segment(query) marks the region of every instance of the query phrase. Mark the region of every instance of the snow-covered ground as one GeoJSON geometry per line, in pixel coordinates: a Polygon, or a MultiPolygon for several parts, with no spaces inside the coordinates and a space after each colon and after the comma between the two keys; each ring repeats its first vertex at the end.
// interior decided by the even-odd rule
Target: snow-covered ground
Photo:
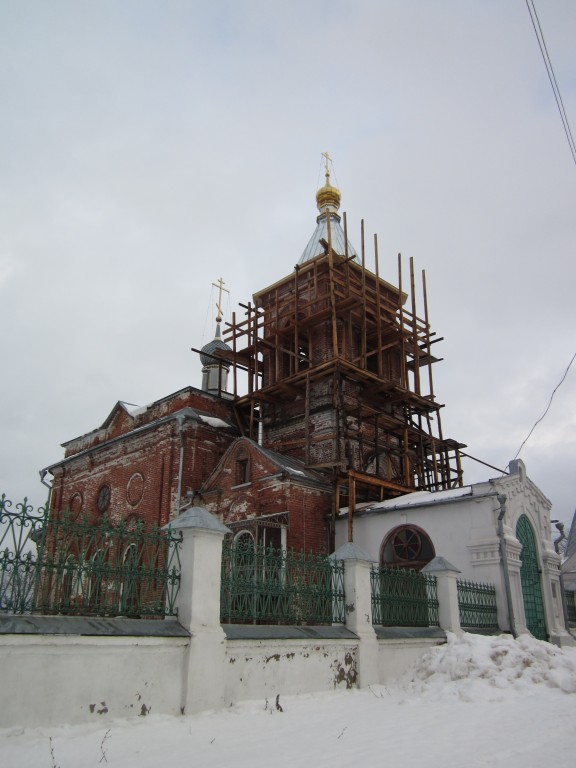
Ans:
{"type": "Polygon", "coordinates": [[[507,637],[487,638],[467,634],[462,637],[449,636],[448,644],[434,649],[405,677],[392,686],[285,698],[279,690],[278,709],[275,700],[240,703],[224,711],[179,718],[151,716],[109,724],[41,729],[13,729],[0,731],[0,765],[5,768],[84,768],[102,765],[117,768],[208,768],[213,765],[252,768],[275,766],[310,766],[314,768],[367,765],[406,768],[476,768],[485,767],[528,768],[552,765],[556,768],[573,768],[576,764],[576,649],[562,649],[526,637],[515,641],[507,637]]]}

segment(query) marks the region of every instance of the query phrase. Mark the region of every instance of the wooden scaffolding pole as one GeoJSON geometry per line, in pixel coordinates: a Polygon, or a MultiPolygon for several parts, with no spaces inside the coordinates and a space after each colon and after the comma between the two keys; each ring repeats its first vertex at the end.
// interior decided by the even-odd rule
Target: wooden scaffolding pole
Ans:
{"type": "MultiPolygon", "coordinates": [[[[361,278],[362,300],[363,307],[366,308],[366,284],[365,261],[365,245],[364,222],[362,218],[361,223],[361,278]]],[[[361,367],[366,370],[367,366],[366,352],[367,340],[367,322],[366,311],[363,312],[362,324],[361,343],[362,347],[361,352],[361,367]]]]}
{"type": "Polygon", "coordinates": [[[400,253],[398,253],[398,281],[399,285],[398,304],[398,308],[400,328],[400,346],[401,358],[400,362],[401,370],[401,386],[406,389],[408,389],[408,376],[406,350],[404,327],[404,316],[402,296],[403,295],[402,282],[402,258],[400,253]]]}
{"type": "Polygon", "coordinates": [[[328,210],[326,214],[327,220],[328,248],[329,283],[329,291],[331,315],[332,333],[332,350],[334,359],[338,356],[338,346],[337,325],[334,280],[334,270],[331,232],[330,211],[328,210]]]}
{"type": "Polygon", "coordinates": [[[418,341],[418,330],[416,310],[415,282],[414,275],[414,269],[413,258],[410,256],[410,277],[411,295],[412,317],[412,348],[413,362],[414,384],[414,390],[416,394],[421,395],[420,378],[420,351],[418,341]]]}
{"type": "Polygon", "coordinates": [[[430,328],[428,312],[428,307],[426,281],[426,275],[425,270],[422,270],[422,283],[423,291],[424,309],[425,331],[426,335],[425,339],[429,379],[429,392],[431,400],[434,401],[434,392],[432,368],[432,358],[430,336],[430,328]]]}
{"type": "Polygon", "coordinates": [[[376,281],[376,304],[377,326],[377,339],[378,353],[377,368],[378,374],[381,378],[383,373],[382,368],[383,363],[382,356],[382,329],[381,306],[379,270],[378,243],[377,236],[378,235],[374,234],[375,269],[376,281]]]}
{"type": "Polygon", "coordinates": [[[349,473],[348,481],[349,493],[348,520],[348,542],[353,542],[353,518],[355,510],[356,494],[356,478],[349,473]]]}

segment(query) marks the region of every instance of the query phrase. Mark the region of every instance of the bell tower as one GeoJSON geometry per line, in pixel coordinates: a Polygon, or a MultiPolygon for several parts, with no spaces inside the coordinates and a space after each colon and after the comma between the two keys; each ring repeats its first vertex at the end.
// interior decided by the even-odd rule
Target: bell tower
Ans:
{"type": "Polygon", "coordinates": [[[341,194],[331,183],[326,152],[326,180],[315,196],[319,213],[313,235],[292,273],[254,294],[241,319],[234,317],[223,336],[232,350],[228,360],[248,375],[248,393],[233,392],[238,419],[247,435],[256,439],[261,428],[264,447],[300,460],[331,478],[335,488],[335,509],[347,503],[352,509],[357,501],[379,500],[418,490],[442,490],[462,485],[459,443],[443,437],[440,418],[441,407],[433,390],[432,365],[439,360],[432,355],[432,346],[438,339],[429,326],[425,281],[423,273],[424,316],[416,314],[414,263],[409,268],[409,293],[403,289],[402,260],[398,256],[398,286],[380,279],[377,237],[373,245],[374,271],[366,267],[366,248],[363,222],[359,255],[348,240],[346,217],[339,216],[341,194]]]}

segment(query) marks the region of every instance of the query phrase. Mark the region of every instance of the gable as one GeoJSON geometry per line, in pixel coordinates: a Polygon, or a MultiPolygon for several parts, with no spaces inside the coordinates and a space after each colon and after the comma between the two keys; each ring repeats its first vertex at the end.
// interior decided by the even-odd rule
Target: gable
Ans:
{"type": "Polygon", "coordinates": [[[227,450],[211,475],[204,484],[201,490],[202,494],[217,490],[232,489],[242,486],[274,479],[283,482],[291,482],[299,484],[312,485],[327,491],[330,490],[330,486],[320,475],[307,469],[304,464],[293,458],[284,456],[258,445],[255,441],[245,437],[235,439],[227,450]]]}

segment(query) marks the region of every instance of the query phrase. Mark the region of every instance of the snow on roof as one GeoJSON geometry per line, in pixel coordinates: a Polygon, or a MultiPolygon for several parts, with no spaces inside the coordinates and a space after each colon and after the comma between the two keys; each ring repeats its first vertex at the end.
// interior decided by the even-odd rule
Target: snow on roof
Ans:
{"type": "MultiPolygon", "coordinates": [[[[473,491],[472,486],[463,486],[463,487],[436,492],[423,491],[419,491],[407,494],[380,502],[373,503],[369,502],[356,505],[356,511],[374,511],[400,508],[421,505],[434,505],[443,503],[448,500],[465,497],[469,497],[473,495],[473,491]]],[[[340,514],[348,513],[348,508],[344,507],[339,510],[340,514]]]]}
{"type": "Polygon", "coordinates": [[[225,428],[229,428],[232,426],[225,421],[217,417],[208,416],[203,414],[198,413],[197,416],[199,420],[211,426],[216,427],[225,428]]]}
{"type": "MultiPolygon", "coordinates": [[[[230,424],[220,418],[201,413],[192,408],[188,407],[184,409],[188,414],[192,415],[200,421],[216,428],[231,428],[230,424]]],[[[123,401],[118,402],[131,417],[136,417],[146,412],[154,403],[143,406],[139,406],[123,401]]]]}
{"type": "Polygon", "coordinates": [[[304,464],[296,459],[276,452],[272,450],[259,445],[252,441],[259,451],[268,458],[282,470],[293,476],[299,476],[317,482],[326,482],[320,476],[311,470],[307,470],[304,464]]]}
{"type": "Polygon", "coordinates": [[[123,401],[119,401],[119,403],[126,411],[130,416],[135,417],[145,412],[150,406],[150,404],[144,406],[140,406],[123,401]]]}

